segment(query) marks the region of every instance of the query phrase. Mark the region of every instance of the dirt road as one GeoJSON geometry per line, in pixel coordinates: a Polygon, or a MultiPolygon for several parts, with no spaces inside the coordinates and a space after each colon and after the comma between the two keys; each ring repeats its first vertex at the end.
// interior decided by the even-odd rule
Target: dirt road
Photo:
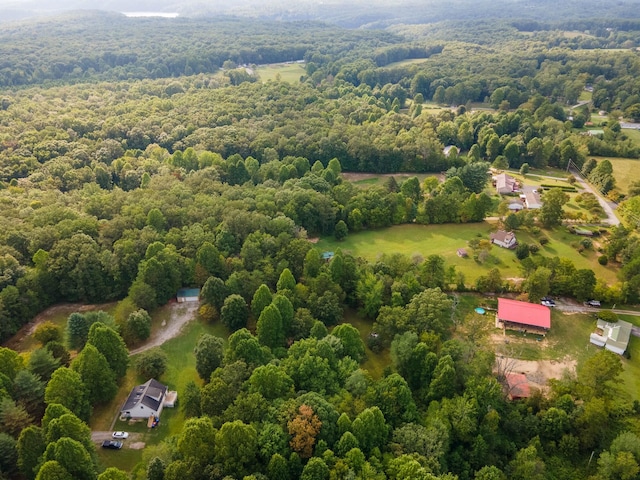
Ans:
{"type": "Polygon", "coordinates": [[[184,303],[172,303],[165,307],[170,309],[169,321],[163,323],[159,329],[155,329],[148,340],[142,345],[129,351],[130,355],[134,355],[154,347],[162,345],[166,341],[179,335],[182,328],[190,321],[195,319],[200,302],[186,302],[184,303]]]}

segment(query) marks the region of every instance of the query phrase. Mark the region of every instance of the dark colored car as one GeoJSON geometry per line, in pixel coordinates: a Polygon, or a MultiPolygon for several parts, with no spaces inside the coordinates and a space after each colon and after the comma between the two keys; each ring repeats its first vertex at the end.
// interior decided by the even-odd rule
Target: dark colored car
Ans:
{"type": "Polygon", "coordinates": [[[121,449],[123,445],[122,441],[106,440],[102,443],[102,448],[113,449],[121,449]]]}

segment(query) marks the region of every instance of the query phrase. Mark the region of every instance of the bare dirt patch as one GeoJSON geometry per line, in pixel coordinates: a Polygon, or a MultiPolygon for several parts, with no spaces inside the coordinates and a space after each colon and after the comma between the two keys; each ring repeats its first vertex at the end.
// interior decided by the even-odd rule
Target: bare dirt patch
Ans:
{"type": "Polygon", "coordinates": [[[142,345],[130,351],[130,355],[140,353],[154,347],[161,345],[171,338],[178,336],[183,327],[190,321],[195,319],[200,302],[187,302],[181,303],[173,302],[162,308],[169,309],[169,320],[162,323],[160,327],[153,330],[149,339],[142,345]]]}
{"type": "Polygon", "coordinates": [[[562,360],[546,360],[530,361],[507,357],[499,357],[496,364],[501,364],[502,367],[506,366],[508,373],[520,373],[525,375],[530,385],[542,391],[546,391],[548,388],[547,382],[551,379],[560,379],[567,373],[575,373],[577,364],[577,361],[568,357],[562,360]]]}
{"type": "Polygon", "coordinates": [[[146,444],[144,443],[146,442],[133,442],[135,443],[130,443],[128,446],[130,449],[139,450],[144,448],[146,444]]]}

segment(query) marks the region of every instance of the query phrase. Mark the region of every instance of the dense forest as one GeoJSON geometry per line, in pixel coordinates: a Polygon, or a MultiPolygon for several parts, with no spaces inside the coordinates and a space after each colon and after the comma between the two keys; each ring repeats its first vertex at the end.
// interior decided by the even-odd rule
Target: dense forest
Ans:
{"type": "MultiPolygon", "coordinates": [[[[8,25],[0,33],[0,341],[6,341],[39,312],[59,302],[118,302],[114,312],[71,313],[64,330],[46,322],[32,333],[38,345],[25,354],[0,346],[0,478],[51,479],[438,479],[634,479],[640,476],[640,403],[619,390],[623,360],[604,349],[582,361],[577,370],[524,400],[510,402],[506,379],[510,366],[491,349],[487,321],[457,305],[463,292],[513,294],[536,303],[549,294],[584,301],[595,296],[613,305],[640,302],[639,184],[618,188],[610,161],[591,157],[640,158],[640,147],[619,123],[640,118],[640,26],[624,14],[625,20],[514,20],[450,21],[428,25],[396,25],[387,30],[353,30],[309,21],[291,23],[232,18],[133,19],[110,13],[77,13],[8,25]],[[479,224],[488,216],[499,217],[501,227],[537,234],[562,228],[567,196],[560,188],[548,190],[541,213],[509,213],[490,187],[490,169],[568,169],[569,163],[609,199],[619,201],[623,225],[603,230],[598,261],[618,269],[617,280],[608,283],[565,257],[535,255],[543,241],[521,246],[513,253],[524,282],[504,278],[497,267],[472,282],[440,255],[405,255],[388,251],[371,263],[341,249],[328,259],[308,239],[319,236],[340,240],[358,232],[405,224],[479,224]],[[141,463],[131,472],[101,466],[88,426],[93,410],[109,405],[127,380],[163,375],[168,359],[158,348],[129,359],[128,350],[150,337],[151,316],[184,286],[201,288],[200,323],[224,325],[228,339],[205,334],[192,346],[198,378],[179,392],[179,408],[185,420],[180,432],[160,444],[147,445],[141,463]],[[259,64],[303,61],[300,81],[262,80],[259,64]],[[405,180],[364,187],[345,180],[343,172],[409,173],[405,180]],[[366,346],[372,354],[389,354],[390,362],[378,376],[364,369],[366,346]],[[603,110],[602,134],[585,136],[584,125],[603,110]],[[345,320],[347,311],[371,325],[365,336],[345,320]],[[591,101],[578,102],[588,90],[591,101]]],[[[479,238],[468,243],[472,260],[481,264],[491,257],[489,241],[479,238]]],[[[587,221],[598,221],[597,201],[587,221]]]]}
{"type": "Polygon", "coordinates": [[[366,1],[362,0],[348,0],[318,3],[310,0],[301,0],[293,3],[282,0],[232,0],[225,2],[206,3],[189,0],[178,2],[174,0],[137,0],[133,1],[117,0],[58,0],[54,3],[43,0],[1,0],[0,5],[0,21],[7,21],[36,16],[58,14],[64,11],[83,9],[96,9],[123,12],[154,12],[177,13],[185,17],[213,17],[228,15],[264,20],[295,21],[314,19],[349,28],[382,28],[399,24],[427,24],[447,20],[512,19],[525,19],[529,22],[550,22],[559,23],[564,19],[596,19],[607,20],[638,18],[638,0],[619,0],[614,3],[595,1],[566,1],[560,3],[547,0],[532,2],[524,0],[479,1],[475,0],[433,0],[426,3],[402,0],[391,3],[381,0],[366,1]]]}

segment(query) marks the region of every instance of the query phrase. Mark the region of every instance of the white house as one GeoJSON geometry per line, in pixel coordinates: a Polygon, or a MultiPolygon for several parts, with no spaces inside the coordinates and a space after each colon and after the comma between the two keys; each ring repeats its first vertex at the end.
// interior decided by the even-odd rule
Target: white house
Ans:
{"type": "Polygon", "coordinates": [[[159,418],[164,406],[172,406],[175,401],[176,392],[169,392],[168,387],[160,383],[153,378],[145,383],[134,387],[122,408],[120,413],[122,418],[131,419],[147,419],[151,417],[159,418]],[[167,397],[169,397],[169,405],[166,404],[167,397]]]}
{"type": "Polygon", "coordinates": [[[596,331],[590,334],[590,342],[598,346],[602,346],[606,349],[623,356],[628,346],[632,327],[631,323],[620,320],[615,323],[609,323],[598,318],[596,331]]]}
{"type": "Polygon", "coordinates": [[[490,234],[490,241],[495,244],[501,247],[510,249],[515,247],[517,244],[517,240],[515,234],[512,232],[507,232],[502,230],[498,230],[497,232],[490,234]]]}

